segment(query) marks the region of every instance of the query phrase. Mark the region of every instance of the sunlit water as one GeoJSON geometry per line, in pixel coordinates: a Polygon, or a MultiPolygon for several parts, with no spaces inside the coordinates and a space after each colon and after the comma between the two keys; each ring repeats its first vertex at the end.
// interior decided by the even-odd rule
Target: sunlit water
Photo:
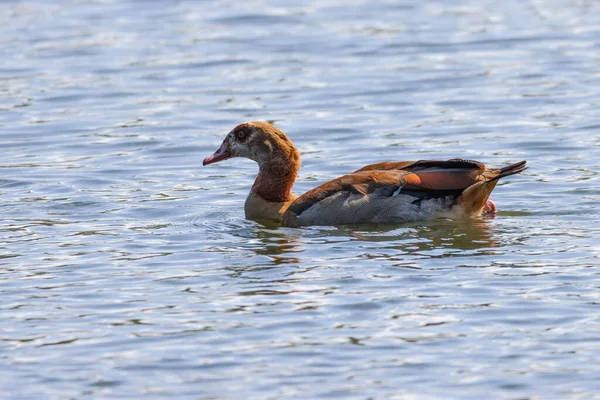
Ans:
{"type": "Polygon", "coordinates": [[[1,1],[0,70],[1,227],[0,384],[3,398],[162,398],[269,399],[592,398],[600,394],[600,242],[598,173],[600,166],[600,4],[590,1],[343,2],[243,1],[164,2],[118,1],[1,1]],[[238,159],[202,168],[201,162],[237,122],[271,120],[290,135],[302,153],[303,166],[296,193],[375,161],[462,157],[500,166],[527,158],[530,170],[503,180],[492,195],[501,210],[495,219],[404,225],[293,229],[262,226],[243,218],[243,204],[257,169],[251,161],[238,159]]]}

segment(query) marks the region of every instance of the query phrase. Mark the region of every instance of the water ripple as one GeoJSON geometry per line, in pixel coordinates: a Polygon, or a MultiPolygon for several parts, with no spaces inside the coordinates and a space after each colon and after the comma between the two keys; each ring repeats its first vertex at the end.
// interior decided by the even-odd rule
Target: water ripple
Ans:
{"type": "Polygon", "coordinates": [[[0,240],[1,346],[0,385],[9,398],[83,397],[154,398],[485,398],[592,398],[597,393],[599,277],[598,174],[600,152],[597,85],[598,3],[553,1],[524,4],[483,2],[324,2],[236,1],[178,2],[166,8],[159,2],[33,2],[6,2],[2,20],[0,84],[1,213],[0,240]],[[289,229],[244,220],[243,203],[257,170],[254,163],[238,159],[202,169],[201,163],[236,123],[256,119],[271,121],[288,133],[301,151],[304,165],[294,191],[299,193],[363,165],[380,160],[460,157],[477,159],[494,166],[527,158],[530,169],[499,184],[493,195],[500,210],[496,217],[471,221],[289,229]]]}

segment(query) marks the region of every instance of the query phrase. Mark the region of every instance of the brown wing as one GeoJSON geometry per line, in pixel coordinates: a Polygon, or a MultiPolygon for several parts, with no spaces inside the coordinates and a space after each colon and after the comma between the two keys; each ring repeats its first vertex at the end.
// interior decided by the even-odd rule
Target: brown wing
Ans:
{"type": "Polygon", "coordinates": [[[386,161],[388,162],[383,162],[372,164],[367,165],[353,172],[358,172],[378,170],[380,171],[391,170],[401,170],[409,168],[413,164],[417,163],[417,161],[386,161]]]}
{"type": "Polygon", "coordinates": [[[388,188],[391,193],[403,184],[401,180],[404,174],[394,171],[368,171],[364,172],[357,172],[347,175],[338,178],[321,185],[307,192],[294,201],[287,210],[285,214],[299,215],[312,206],[328,197],[340,192],[345,191],[366,195],[380,188],[388,188]]]}
{"type": "Polygon", "coordinates": [[[484,184],[481,189],[467,191],[469,204],[473,203],[476,207],[483,206],[496,182],[499,178],[521,172],[525,169],[525,161],[510,165],[501,169],[488,169],[481,163],[474,161],[458,159],[453,159],[444,161],[430,160],[395,162],[385,162],[366,166],[355,172],[330,181],[307,192],[294,201],[287,210],[284,219],[289,224],[293,224],[293,219],[314,205],[328,197],[343,191],[365,195],[376,192],[383,197],[392,196],[397,189],[401,188],[403,193],[409,192],[419,198],[426,198],[446,196],[451,195],[457,197],[457,202],[466,203],[466,199],[462,199],[464,191],[477,183],[484,184]],[[476,201],[472,200],[473,195],[477,197],[476,201]],[[492,185],[485,185],[488,181],[492,185]]]}
{"type": "Polygon", "coordinates": [[[477,169],[484,170],[486,169],[485,165],[479,162],[471,160],[465,160],[457,158],[458,159],[440,160],[430,160],[408,161],[390,161],[367,165],[354,172],[358,172],[376,170],[396,170],[417,171],[430,168],[454,169],[477,169]]]}
{"type": "Polygon", "coordinates": [[[365,166],[357,171],[393,170],[413,172],[419,176],[421,183],[416,189],[422,191],[414,193],[419,197],[423,196],[423,190],[430,190],[425,196],[446,196],[449,190],[455,190],[456,202],[465,214],[473,214],[479,212],[486,202],[499,179],[503,177],[523,172],[527,169],[525,160],[500,168],[489,168],[477,161],[456,158],[447,160],[431,160],[388,162],[384,162],[365,166]]]}
{"type": "Polygon", "coordinates": [[[367,195],[375,192],[382,197],[392,196],[397,189],[401,188],[403,192],[409,190],[417,193],[417,197],[434,197],[452,194],[459,195],[465,189],[478,181],[480,169],[454,169],[444,170],[437,168],[431,168],[413,172],[402,170],[368,170],[354,173],[340,177],[317,187],[307,192],[294,201],[288,209],[286,213],[291,215],[298,216],[309,208],[328,197],[343,191],[367,195]]]}

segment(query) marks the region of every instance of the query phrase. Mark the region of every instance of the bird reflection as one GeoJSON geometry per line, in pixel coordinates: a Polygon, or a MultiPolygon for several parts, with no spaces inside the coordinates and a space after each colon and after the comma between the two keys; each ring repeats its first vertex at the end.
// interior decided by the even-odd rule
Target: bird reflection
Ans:
{"type": "Polygon", "coordinates": [[[374,242],[394,242],[405,251],[416,250],[431,250],[437,248],[464,250],[476,250],[486,248],[500,247],[500,243],[495,240],[491,229],[493,225],[489,219],[481,217],[464,220],[445,220],[431,221],[426,224],[404,224],[366,225],[348,226],[333,230],[326,229],[320,232],[326,236],[340,236],[345,234],[359,241],[374,242]]]}
{"type": "Polygon", "coordinates": [[[253,238],[258,240],[257,245],[252,247],[254,252],[258,255],[270,257],[275,265],[303,262],[298,253],[302,253],[307,245],[319,246],[319,243],[336,242],[343,239],[349,239],[364,242],[382,242],[382,248],[389,249],[393,247],[404,253],[417,253],[436,250],[440,251],[439,257],[446,255],[454,250],[461,251],[481,250],[477,254],[486,254],[485,249],[494,249],[504,245],[495,238],[493,229],[494,225],[493,221],[484,217],[465,220],[447,220],[431,221],[426,224],[410,224],[362,225],[331,228],[295,229],[264,225],[254,230],[253,238]]]}
{"type": "Polygon", "coordinates": [[[302,251],[298,243],[298,238],[301,234],[300,230],[281,228],[276,223],[263,223],[252,230],[252,240],[249,241],[250,247],[256,255],[269,257],[272,261],[273,265],[288,264],[297,264],[301,263],[301,259],[294,255],[302,251]]]}

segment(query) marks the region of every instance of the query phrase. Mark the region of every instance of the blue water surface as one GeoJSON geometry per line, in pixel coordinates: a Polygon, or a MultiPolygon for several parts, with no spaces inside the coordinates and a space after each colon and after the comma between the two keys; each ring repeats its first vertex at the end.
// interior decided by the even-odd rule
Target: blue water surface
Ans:
{"type": "Polygon", "coordinates": [[[598,174],[600,167],[600,3],[591,1],[340,1],[259,0],[237,1],[0,1],[0,216],[0,388],[4,399],[154,398],[201,399],[592,399],[600,394],[600,194],[598,174]],[[294,190],[298,193],[369,163],[390,160],[469,158],[500,167],[526,158],[531,167],[524,174],[503,179],[492,195],[500,210],[496,218],[383,226],[280,228],[244,220],[243,203],[258,169],[252,161],[237,159],[206,167],[200,165],[234,125],[249,120],[269,120],[288,133],[302,153],[303,166],[294,190]]]}

